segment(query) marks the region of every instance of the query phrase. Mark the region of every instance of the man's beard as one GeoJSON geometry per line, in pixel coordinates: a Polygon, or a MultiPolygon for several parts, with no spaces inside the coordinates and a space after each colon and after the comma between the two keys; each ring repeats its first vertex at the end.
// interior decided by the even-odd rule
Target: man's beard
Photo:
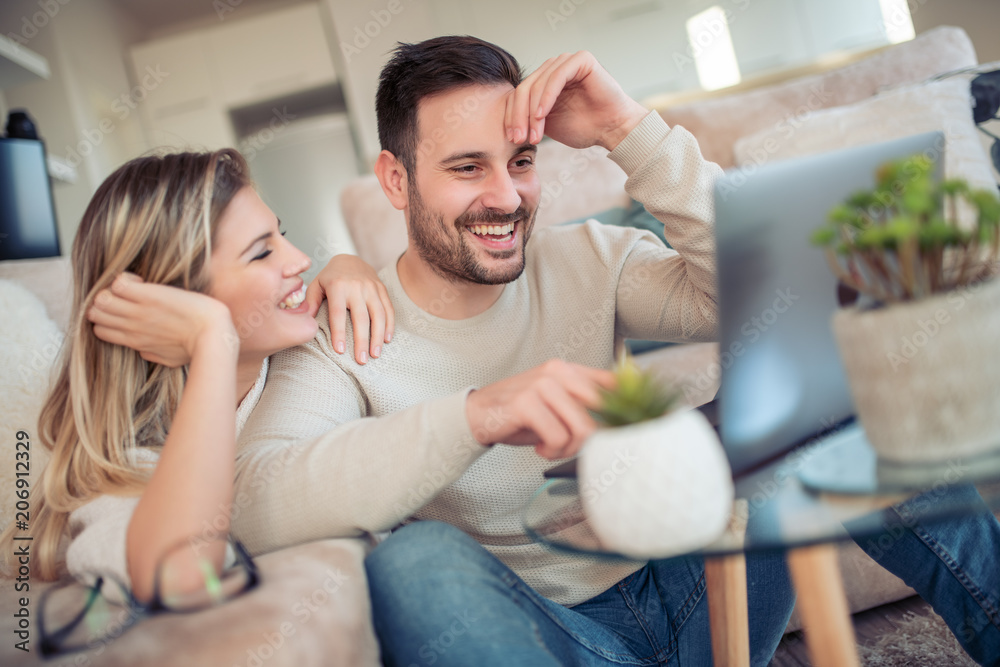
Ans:
{"type": "Polygon", "coordinates": [[[420,257],[435,273],[452,282],[468,282],[486,285],[506,284],[517,279],[524,270],[525,262],[526,244],[534,224],[537,208],[529,212],[522,206],[510,215],[488,210],[462,213],[453,223],[459,236],[453,238],[448,232],[448,226],[442,215],[436,215],[425,206],[419,194],[415,189],[411,189],[409,197],[409,224],[410,238],[414,248],[420,257]],[[504,224],[520,221],[522,242],[519,247],[498,251],[489,251],[492,257],[505,260],[519,255],[519,261],[512,265],[493,269],[483,265],[477,258],[474,250],[468,243],[465,233],[470,224],[504,224]]]}

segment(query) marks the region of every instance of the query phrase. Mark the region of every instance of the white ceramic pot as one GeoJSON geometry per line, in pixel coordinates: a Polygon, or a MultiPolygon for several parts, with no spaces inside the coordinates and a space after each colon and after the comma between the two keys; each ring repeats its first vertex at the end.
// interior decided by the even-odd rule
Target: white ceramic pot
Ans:
{"type": "Polygon", "coordinates": [[[976,286],[921,300],[868,311],[848,309],[834,313],[833,327],[857,411],[868,438],[880,459],[898,463],[929,463],[976,456],[1000,449],[1000,280],[995,279],[976,286]]]}
{"type": "Polygon", "coordinates": [[[730,468],[715,431],[699,410],[686,410],[634,425],[599,430],[585,443],[580,456],[578,478],[583,509],[594,532],[605,548],[639,559],[666,557],[701,548],[716,539],[728,525],[734,493],[730,468]]]}

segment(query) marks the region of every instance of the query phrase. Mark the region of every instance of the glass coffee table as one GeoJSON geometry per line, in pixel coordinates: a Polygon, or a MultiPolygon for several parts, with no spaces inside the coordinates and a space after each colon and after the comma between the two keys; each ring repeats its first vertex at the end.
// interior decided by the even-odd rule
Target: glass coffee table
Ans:
{"type": "MultiPolygon", "coordinates": [[[[784,550],[797,595],[799,608],[814,666],[844,667],[858,664],[856,645],[836,554],[836,542],[882,532],[880,510],[923,493],[931,500],[921,520],[943,520],[964,516],[980,506],[953,499],[947,491],[953,485],[972,482],[992,510],[1000,509],[1000,476],[993,460],[947,461],[941,465],[904,467],[880,464],[862,437],[860,443],[849,427],[840,436],[806,443],[778,459],[736,478],[736,503],[730,528],[711,544],[695,553],[704,557],[715,662],[721,665],[749,665],[749,634],[747,629],[745,555],[748,551],[784,550]],[[843,524],[850,521],[850,534],[843,524]]],[[[562,552],[627,560],[625,556],[605,548],[586,522],[577,479],[551,479],[540,488],[522,512],[525,529],[534,540],[562,552]]],[[[666,558],[693,554],[671,553],[666,558]]]]}

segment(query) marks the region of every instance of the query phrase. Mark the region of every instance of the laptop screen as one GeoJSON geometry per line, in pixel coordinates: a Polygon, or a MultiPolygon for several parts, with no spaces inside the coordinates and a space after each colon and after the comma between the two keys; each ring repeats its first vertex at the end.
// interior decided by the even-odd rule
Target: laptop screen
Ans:
{"type": "Polygon", "coordinates": [[[719,393],[720,435],[734,472],[741,472],[845,420],[854,414],[852,402],[829,320],[838,305],[838,283],[822,249],[811,244],[812,231],[825,224],[828,211],[856,191],[875,187],[875,169],[886,161],[924,152],[942,165],[944,136],[937,132],[768,164],[752,169],[731,169],[716,183],[715,192],[720,329],[721,388],[719,393]]]}

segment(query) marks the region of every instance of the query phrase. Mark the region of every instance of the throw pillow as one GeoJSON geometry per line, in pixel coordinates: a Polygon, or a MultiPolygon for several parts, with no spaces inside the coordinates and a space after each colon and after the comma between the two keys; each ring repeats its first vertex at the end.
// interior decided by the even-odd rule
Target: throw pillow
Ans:
{"type": "MultiPolygon", "coordinates": [[[[666,239],[664,233],[664,225],[650,213],[646,210],[643,204],[635,200],[631,200],[628,208],[620,207],[615,207],[590,216],[570,221],[563,224],[579,224],[591,219],[595,219],[603,224],[615,226],[628,226],[649,231],[655,235],[669,248],[673,248],[666,239]]],[[[673,343],[658,341],[628,339],[625,341],[630,354],[635,355],[672,345],[673,343]]]]}
{"type": "Polygon", "coordinates": [[[38,417],[49,388],[51,370],[59,354],[63,337],[58,327],[49,317],[43,304],[29,289],[14,281],[0,280],[0,355],[0,436],[0,512],[0,527],[5,527],[15,516],[17,472],[29,471],[28,481],[31,488],[35,485],[48,458],[48,451],[42,446],[37,429],[38,417]],[[16,457],[17,451],[27,451],[29,457],[16,457]],[[18,444],[24,442],[29,443],[30,449],[18,444]],[[22,439],[17,437],[23,431],[22,439]]]}
{"type": "Polygon", "coordinates": [[[965,178],[974,188],[995,189],[991,167],[972,119],[972,101],[968,80],[951,79],[890,90],[858,103],[812,112],[801,117],[795,123],[783,122],[739,140],[734,147],[737,165],[761,165],[766,162],[884,141],[929,131],[942,131],[945,136],[944,173],[946,178],[965,178]]]}

